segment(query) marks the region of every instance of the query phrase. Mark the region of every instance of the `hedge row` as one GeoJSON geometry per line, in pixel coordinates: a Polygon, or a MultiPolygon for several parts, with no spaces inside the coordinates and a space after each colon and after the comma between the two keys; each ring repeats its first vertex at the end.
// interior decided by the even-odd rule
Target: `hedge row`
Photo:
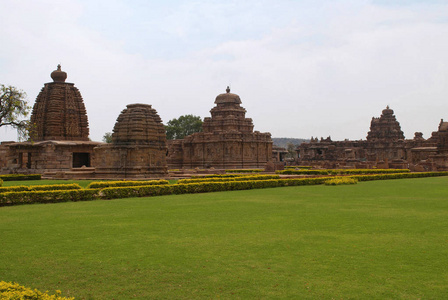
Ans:
{"type": "Polygon", "coordinates": [[[30,191],[12,192],[8,192],[0,194],[0,206],[3,205],[28,204],[35,203],[54,203],[74,201],[87,201],[97,199],[99,198],[99,189],[79,189],[77,190],[64,190],[42,191],[30,191]]]}
{"type": "Polygon", "coordinates": [[[78,184],[74,183],[73,184],[69,184],[47,185],[42,185],[22,186],[0,187],[0,193],[10,192],[31,191],[42,191],[63,190],[71,190],[82,189],[82,187],[78,184]]]}
{"type": "MultiPolygon", "coordinates": [[[[316,185],[323,184],[328,181],[336,178],[322,177],[316,177],[314,178],[278,179],[260,180],[233,181],[215,182],[190,183],[182,184],[172,184],[152,185],[128,187],[111,187],[100,189],[55,190],[53,191],[34,191],[6,192],[0,194],[0,205],[9,205],[29,203],[51,203],[73,201],[85,201],[97,199],[113,199],[133,197],[142,197],[166,195],[176,194],[199,193],[266,188],[305,185],[316,185]]],[[[423,177],[444,176],[448,176],[448,172],[424,172],[420,173],[407,173],[364,175],[356,175],[344,177],[348,180],[352,179],[360,181],[423,177]]]]}
{"type": "Polygon", "coordinates": [[[158,185],[169,184],[169,181],[165,180],[152,180],[148,181],[116,181],[96,182],[92,182],[86,187],[89,188],[100,188],[113,187],[134,186],[154,185],[158,185]]]}
{"type": "Polygon", "coordinates": [[[325,185],[332,185],[330,186],[338,185],[357,184],[358,182],[358,180],[354,178],[350,177],[336,177],[325,181],[325,185]]]}
{"type": "Polygon", "coordinates": [[[107,199],[112,199],[134,197],[144,197],[165,195],[178,194],[204,193],[211,192],[254,189],[304,185],[315,185],[322,184],[329,178],[301,178],[299,179],[282,179],[260,180],[237,181],[215,182],[192,183],[182,184],[163,185],[132,187],[104,188],[100,192],[100,197],[107,199]]]}
{"type": "Polygon", "coordinates": [[[14,181],[33,180],[41,180],[41,174],[9,174],[7,175],[0,175],[0,179],[3,179],[3,181],[14,181]]]}
{"type": "Polygon", "coordinates": [[[327,169],[323,170],[280,170],[276,171],[277,174],[300,175],[340,175],[361,174],[378,174],[401,173],[408,173],[411,171],[408,169],[327,169]]]}
{"type": "Polygon", "coordinates": [[[385,180],[390,179],[418,178],[427,177],[429,177],[448,176],[448,172],[447,171],[443,172],[426,172],[406,173],[384,174],[362,175],[354,175],[349,177],[352,178],[359,180],[357,181],[385,180]]]}
{"type": "Polygon", "coordinates": [[[178,184],[189,183],[211,182],[233,181],[237,181],[258,180],[279,179],[279,175],[252,175],[248,176],[228,177],[201,178],[187,179],[182,179],[177,182],[178,184]]]}
{"type": "Polygon", "coordinates": [[[191,179],[204,178],[229,178],[247,176],[258,176],[258,174],[249,175],[247,174],[214,174],[210,175],[203,175],[205,176],[198,175],[194,175],[190,177],[191,179]]]}
{"type": "Polygon", "coordinates": [[[253,173],[262,172],[265,170],[263,169],[229,169],[224,171],[226,171],[226,173],[253,173]]]}
{"type": "Polygon", "coordinates": [[[3,184],[3,181],[4,180],[0,179],[0,188],[3,184]]]}
{"type": "Polygon", "coordinates": [[[18,283],[14,283],[10,282],[0,281],[0,299],[16,299],[39,300],[73,300],[76,298],[70,297],[61,297],[61,291],[57,290],[55,295],[49,295],[48,292],[43,293],[36,289],[33,290],[20,285],[18,283]]]}

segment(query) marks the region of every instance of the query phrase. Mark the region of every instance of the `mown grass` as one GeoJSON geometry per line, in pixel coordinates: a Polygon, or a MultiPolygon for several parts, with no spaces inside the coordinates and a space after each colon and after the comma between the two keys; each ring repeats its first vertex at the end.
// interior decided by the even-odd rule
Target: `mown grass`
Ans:
{"type": "Polygon", "coordinates": [[[62,290],[64,295],[84,299],[207,299],[214,298],[247,299],[444,299],[448,293],[448,177],[364,182],[349,186],[308,186],[188,195],[181,195],[101,201],[6,207],[0,208],[0,280],[12,281],[41,290],[62,290]]]}

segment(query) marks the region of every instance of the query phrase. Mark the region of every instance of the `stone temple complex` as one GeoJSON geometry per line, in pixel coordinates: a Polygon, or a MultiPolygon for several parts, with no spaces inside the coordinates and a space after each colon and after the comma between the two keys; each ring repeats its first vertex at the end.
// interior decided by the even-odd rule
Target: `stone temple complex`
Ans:
{"type": "Polygon", "coordinates": [[[166,153],[167,151],[165,130],[161,119],[157,113],[150,105],[144,104],[130,104],[120,114],[114,127],[112,137],[112,143],[99,146],[94,149],[95,153],[95,172],[97,176],[107,178],[126,178],[130,177],[135,178],[157,177],[167,174],[166,153]]]}
{"type": "Polygon", "coordinates": [[[366,140],[352,141],[333,141],[329,138],[323,139],[311,138],[311,143],[302,143],[297,149],[299,156],[298,163],[302,165],[310,165],[318,167],[332,168],[409,168],[416,171],[448,170],[448,122],[441,121],[438,129],[429,139],[425,140],[420,132],[416,132],[413,140],[406,140],[392,109],[386,107],[379,118],[372,118],[370,128],[366,140]]]}
{"type": "MultiPolygon", "coordinates": [[[[65,82],[67,75],[59,66],[50,74],[53,81],[45,84],[36,99],[31,116],[30,140],[26,142],[3,142],[0,146],[0,172],[4,174],[15,173],[35,173],[54,178],[146,178],[167,176],[169,169],[217,169],[237,169],[264,168],[268,170],[281,169],[284,165],[282,158],[287,151],[273,147],[270,133],[255,132],[252,119],[247,118],[240,97],[226,89],[226,93],[218,95],[210,112],[211,116],[204,119],[201,132],[190,135],[181,140],[167,141],[164,126],[156,110],[147,104],[129,104],[118,117],[113,130],[111,144],[89,141],[89,126],[86,109],[80,91],[71,83],[65,82]]],[[[297,164],[324,168],[408,168],[414,171],[448,170],[448,122],[441,121],[437,130],[428,139],[424,139],[421,132],[416,132],[413,139],[406,139],[393,110],[387,106],[379,117],[372,118],[366,140],[349,141],[332,141],[330,137],[323,139],[311,138],[311,142],[301,144],[297,149],[297,164]]]]}
{"type": "Polygon", "coordinates": [[[203,123],[202,132],[196,133],[186,137],[182,140],[172,141],[169,147],[168,158],[168,162],[169,168],[177,169],[180,168],[214,168],[221,169],[244,168],[264,168],[268,162],[272,161],[272,142],[270,133],[261,133],[257,131],[253,131],[254,126],[252,120],[245,117],[246,111],[241,105],[241,98],[236,94],[231,93],[228,86],[226,92],[217,96],[215,100],[216,106],[211,109],[211,117],[205,118],[203,123]]]}

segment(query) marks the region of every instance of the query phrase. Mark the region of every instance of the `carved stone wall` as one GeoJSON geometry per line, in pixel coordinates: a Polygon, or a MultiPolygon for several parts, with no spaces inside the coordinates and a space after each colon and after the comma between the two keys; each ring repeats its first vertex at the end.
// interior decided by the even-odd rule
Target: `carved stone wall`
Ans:
{"type": "Polygon", "coordinates": [[[95,158],[94,165],[96,169],[97,177],[138,178],[157,177],[167,174],[166,154],[167,150],[165,130],[163,126],[162,121],[156,111],[150,105],[144,104],[130,104],[120,114],[114,127],[112,137],[112,144],[102,145],[94,149],[95,153],[95,158]]]}

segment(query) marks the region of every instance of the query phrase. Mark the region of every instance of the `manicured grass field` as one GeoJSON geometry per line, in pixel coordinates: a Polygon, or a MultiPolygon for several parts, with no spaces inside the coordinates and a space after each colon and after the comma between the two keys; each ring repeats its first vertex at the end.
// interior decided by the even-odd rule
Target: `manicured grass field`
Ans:
{"type": "Polygon", "coordinates": [[[196,194],[86,202],[26,205],[0,208],[0,280],[12,281],[44,291],[60,289],[65,296],[74,296],[78,299],[216,299],[446,299],[448,292],[448,177],[433,178],[409,179],[364,182],[348,186],[307,186],[202,194],[196,194]]]}

